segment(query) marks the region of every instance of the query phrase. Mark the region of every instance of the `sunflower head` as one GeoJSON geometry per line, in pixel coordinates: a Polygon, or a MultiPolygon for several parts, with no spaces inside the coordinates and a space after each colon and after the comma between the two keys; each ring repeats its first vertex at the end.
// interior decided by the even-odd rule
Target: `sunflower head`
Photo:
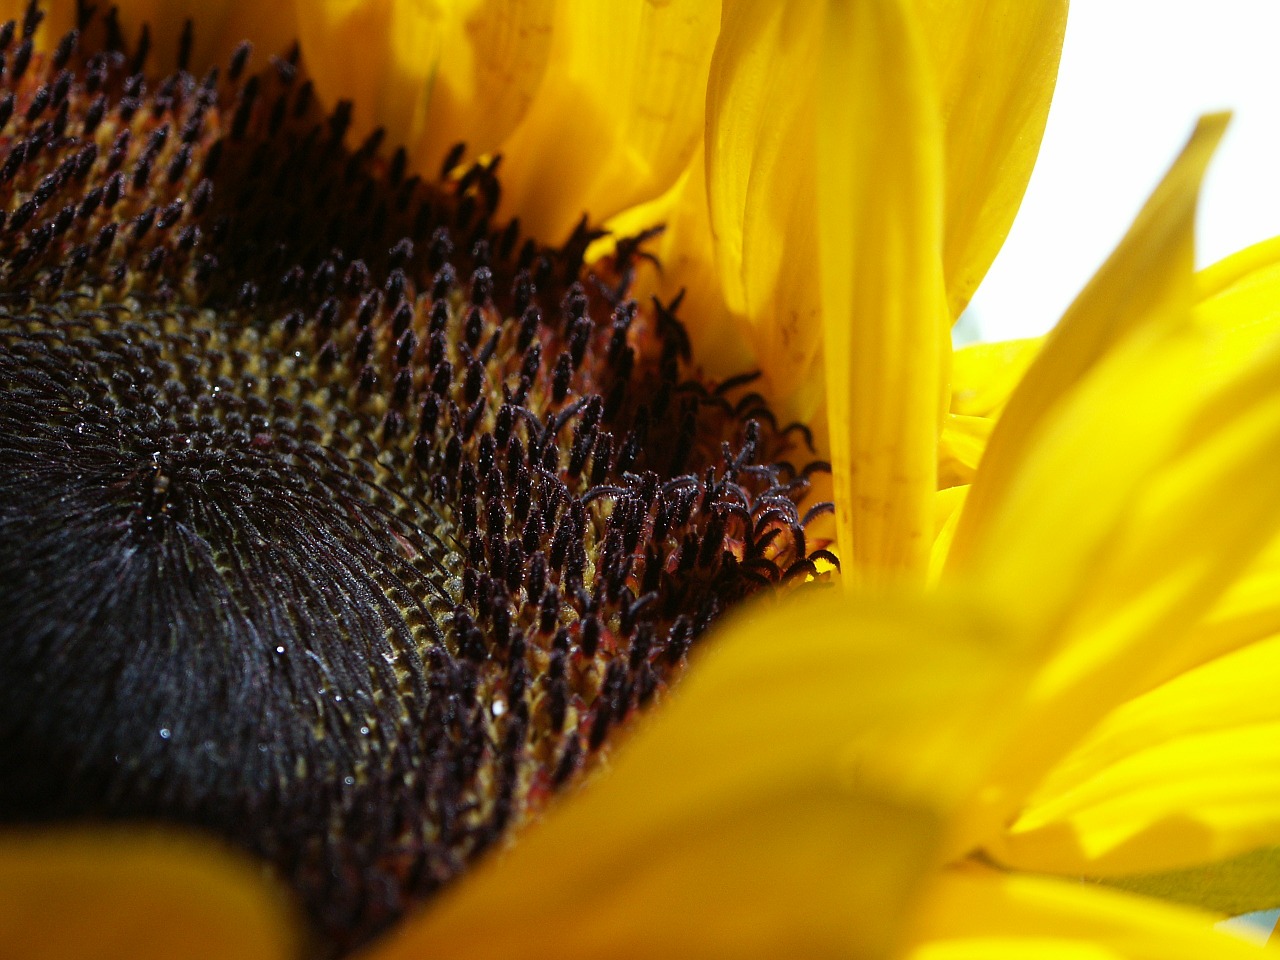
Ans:
{"type": "Polygon", "coordinates": [[[162,820],[206,829],[263,858],[292,886],[325,940],[345,949],[370,937],[532,816],[606,746],[611,731],[667,688],[695,642],[730,604],[815,568],[800,503],[810,471],[790,465],[798,434],[780,430],[745,376],[714,384],[697,378],[675,304],[628,298],[636,240],[588,270],[583,251],[598,234],[583,223],[563,246],[548,248],[495,216],[501,193],[497,158],[463,166],[451,155],[437,181],[423,181],[377,131],[355,149],[344,146],[351,109],[320,110],[295,49],[259,67],[246,44],[224,67],[198,76],[186,70],[192,34],[184,30],[175,74],[148,75],[146,38],[127,45],[112,16],[84,20],[47,54],[32,49],[38,10],[0,30],[0,138],[0,479],[0,815],[10,823],[91,818],[162,820]]]}

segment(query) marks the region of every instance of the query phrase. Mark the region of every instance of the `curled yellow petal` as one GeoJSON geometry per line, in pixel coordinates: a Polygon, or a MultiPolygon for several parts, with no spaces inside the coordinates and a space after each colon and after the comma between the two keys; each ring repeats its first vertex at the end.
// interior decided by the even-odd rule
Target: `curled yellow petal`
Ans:
{"type": "Polygon", "coordinates": [[[727,8],[711,68],[707,94],[706,190],[724,301],[740,321],[773,396],[780,397],[797,416],[807,419],[822,398],[820,296],[817,277],[820,244],[816,219],[816,113],[819,53],[824,19],[822,3],[750,1],[727,8]]]}
{"type": "Polygon", "coordinates": [[[958,317],[985,274],[1005,238],[1016,214],[1038,153],[1056,77],[1067,16],[1067,0],[997,0],[978,4],[953,0],[916,0],[930,55],[938,80],[945,132],[946,194],[944,257],[947,289],[952,317],[958,317]]]}
{"type": "Polygon", "coordinates": [[[301,945],[297,919],[261,870],[207,841],[140,829],[66,829],[0,833],[0,952],[9,960],[221,960],[281,960],[297,956],[301,945]]]}
{"type": "Polygon", "coordinates": [[[679,178],[700,140],[704,116],[703,91],[720,18],[718,6],[695,0],[673,0],[659,5],[645,0],[619,0],[607,3],[557,5],[546,71],[532,104],[520,125],[503,145],[503,212],[519,216],[531,234],[550,244],[562,241],[585,213],[598,223],[628,207],[660,196],[679,178]]]}
{"type": "Polygon", "coordinates": [[[423,135],[430,95],[452,4],[445,0],[294,0],[302,51],[319,96],[331,105],[343,99],[353,103],[351,136],[359,143],[377,128],[382,127],[392,142],[414,144],[423,135]]]}
{"type": "Polygon", "coordinates": [[[416,142],[409,141],[410,156],[419,168],[434,174],[446,154],[458,143],[466,143],[470,157],[496,152],[527,115],[547,69],[553,31],[555,7],[553,0],[454,0],[446,6],[446,15],[441,22],[440,57],[431,87],[425,120],[416,142]]]}
{"type": "Polygon", "coordinates": [[[1000,629],[958,602],[855,604],[833,591],[769,610],[758,607],[736,619],[705,652],[674,695],[619,747],[611,768],[555,808],[511,849],[481,865],[463,883],[368,954],[368,960],[436,955],[473,957],[884,956],[902,937],[909,908],[937,861],[943,816],[975,782],[993,740],[992,696],[1006,678],[1000,629]]]}

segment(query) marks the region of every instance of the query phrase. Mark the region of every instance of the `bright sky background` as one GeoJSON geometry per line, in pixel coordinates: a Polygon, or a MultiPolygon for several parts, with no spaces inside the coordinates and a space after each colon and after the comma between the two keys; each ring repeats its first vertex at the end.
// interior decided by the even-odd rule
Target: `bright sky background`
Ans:
{"type": "Polygon", "coordinates": [[[1253,242],[1280,234],[1280,55],[1280,0],[1072,0],[1057,90],[1037,166],[1012,233],[970,308],[982,340],[1039,334],[1051,326],[1113,247],[1183,143],[1200,112],[1231,108],[1235,117],[1211,169],[1200,207],[1198,261],[1203,266],[1253,242]]]}

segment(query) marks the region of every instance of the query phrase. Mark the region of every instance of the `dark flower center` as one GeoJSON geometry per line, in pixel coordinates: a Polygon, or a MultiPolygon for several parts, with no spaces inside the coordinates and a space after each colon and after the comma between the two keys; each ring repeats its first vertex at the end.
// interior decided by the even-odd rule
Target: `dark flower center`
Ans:
{"type": "Polygon", "coordinates": [[[798,433],[779,429],[747,377],[716,385],[694,380],[676,306],[627,299],[634,244],[588,271],[586,224],[559,250],[521,239],[518,223],[496,224],[497,162],[449,165],[436,185],[405,176],[405,153],[382,154],[379,136],[353,151],[343,147],[348,110],[320,114],[294,55],[251,74],[245,47],[224,71],[150,78],[109,17],[85,23],[47,58],[32,52],[36,12],[0,33],[0,469],[0,814],[9,823],[94,818],[160,820],[209,830],[270,862],[296,893],[332,951],[360,944],[512,833],[605,747],[610,731],[664,691],[719,613],[754,592],[815,568],[799,509],[808,474],[782,462],[798,433]]]}

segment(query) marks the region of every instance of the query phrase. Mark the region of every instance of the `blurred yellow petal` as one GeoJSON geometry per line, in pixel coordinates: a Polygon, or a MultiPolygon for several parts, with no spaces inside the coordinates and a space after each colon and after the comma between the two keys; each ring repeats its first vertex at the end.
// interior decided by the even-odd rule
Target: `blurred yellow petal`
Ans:
{"type": "Polygon", "coordinates": [[[1193,191],[1204,166],[1204,139],[1215,140],[1221,124],[1204,125],[1125,243],[1069,313],[1063,334],[1052,336],[999,421],[959,523],[949,560],[950,573],[978,578],[1013,616],[1021,609],[1028,635],[1056,633],[1059,649],[1031,690],[1025,731],[1004,753],[970,829],[974,837],[992,834],[1047,765],[1115,703],[1214,653],[1189,627],[1264,545],[1274,525],[1279,412],[1271,398],[1278,371],[1276,350],[1245,352],[1232,332],[1191,321],[1190,244],[1194,204],[1173,194],[1193,191]],[[1182,267],[1160,273],[1132,244],[1171,209],[1177,229],[1155,231],[1164,249],[1176,250],[1182,267]],[[1148,291],[1112,288],[1107,273],[1144,283],[1135,266],[1147,263],[1146,281],[1165,291],[1164,297],[1148,291]],[[1097,311],[1131,333],[1121,341],[1092,324],[1091,300],[1101,293],[1097,311]],[[1152,313],[1135,318],[1120,308],[1124,302],[1152,313]]]}
{"type": "Polygon", "coordinates": [[[1174,902],[1187,904],[1233,916],[1274,908],[1280,904],[1280,847],[1268,847],[1231,858],[1194,867],[1151,874],[1129,875],[1105,878],[1107,884],[1122,889],[1174,902]]]}
{"type": "Polygon", "coordinates": [[[738,617],[703,654],[681,687],[618,748],[612,767],[549,813],[511,849],[483,864],[457,888],[366,956],[383,960],[431,955],[473,957],[884,956],[901,938],[908,910],[938,855],[942,815],[977,780],[1000,713],[989,706],[1006,678],[1002,634],[993,624],[956,602],[854,604],[831,590],[768,610],[760,606],[738,617]]]}
{"type": "Polygon", "coordinates": [[[950,411],[944,416],[939,444],[939,489],[972,483],[996,420],[1016,385],[1042,344],[1042,338],[1028,339],[970,345],[955,352],[952,365],[950,411]]]}
{"type": "MultiPolygon", "coordinates": [[[[981,427],[967,418],[989,417],[986,434],[1043,344],[1044,337],[1019,340],[972,344],[956,351],[952,361],[951,416],[943,424],[940,486],[962,481],[966,467],[976,466],[986,442],[981,427]]],[[[1280,239],[1256,245],[1204,270],[1196,277],[1201,300],[1195,308],[1196,322],[1233,341],[1240,353],[1254,353],[1280,330],[1280,239]]],[[[1230,363],[1230,351],[1220,345],[1223,364],[1230,363]]]]}
{"type": "MultiPolygon", "coordinates": [[[[1263,249],[1247,250],[1199,275],[1201,298],[1195,310],[1195,321],[1222,341],[1219,347],[1222,366],[1229,366],[1237,362],[1237,356],[1247,357],[1255,353],[1280,332],[1280,261],[1273,256],[1263,259],[1261,254],[1272,250],[1273,244],[1258,245],[1263,249]],[[1229,271],[1235,274],[1226,282],[1229,271]],[[1214,292],[1208,294],[1211,284],[1214,292]]],[[[1280,255],[1280,248],[1273,253],[1280,255]]]]}
{"type": "Polygon", "coordinates": [[[0,953],[8,960],[172,960],[274,960],[299,956],[298,922],[261,869],[206,841],[138,829],[66,829],[0,833],[0,953]]]}
{"type": "Polygon", "coordinates": [[[940,489],[935,497],[935,527],[937,531],[931,553],[929,572],[929,584],[935,584],[940,580],[958,521],[969,490],[969,485],[963,485],[940,489]]]}
{"type": "Polygon", "coordinates": [[[1037,435],[1027,440],[1027,449],[1002,477],[1004,489],[981,528],[971,522],[977,501],[992,479],[991,461],[1001,429],[1016,412],[1011,408],[1000,421],[977,480],[969,494],[951,557],[952,571],[974,571],[1016,609],[1035,604],[1026,614],[1048,628],[1064,617],[1079,594],[1080,583],[1092,572],[1089,564],[1132,507],[1134,492],[1171,455],[1190,410],[1183,410],[1183,420],[1171,418],[1166,396],[1176,387],[1197,378],[1203,350],[1201,337],[1171,334],[1160,337],[1143,337],[1114,350],[1060,405],[1042,418],[1037,435]],[[957,555],[967,524],[975,542],[969,556],[957,555]]]}
{"type": "Polygon", "coordinates": [[[953,317],[958,317],[1001,247],[1016,214],[1037,156],[1056,79],[1067,14],[1067,0],[998,0],[975,4],[961,0],[916,0],[941,94],[941,106],[945,129],[946,197],[944,256],[947,291],[953,317]]]}
{"type": "Polygon", "coordinates": [[[950,412],[962,416],[993,417],[1003,409],[1014,389],[1043,345],[1044,337],[972,344],[955,351],[952,362],[950,412]]]}
{"type": "Polygon", "coordinates": [[[1162,679],[1156,670],[1172,657],[1191,658],[1181,647],[1198,641],[1189,627],[1265,542],[1280,515],[1274,491],[1280,483],[1280,406],[1274,402],[1274,385],[1280,377],[1280,352],[1273,350],[1215,395],[1185,403],[1187,383],[1203,382],[1205,364],[1196,364],[1198,335],[1172,336],[1165,349],[1121,350],[1102,364],[1063,413],[1082,416],[1073,424],[1068,416],[1047,418],[1044,460],[1028,466],[1000,516],[1002,538],[989,540],[980,576],[993,597],[1034,632],[1057,634],[1059,650],[1040,672],[1031,690],[1021,735],[1005,749],[991,783],[997,807],[1014,805],[1036,777],[1113,705],[1162,679]]]}
{"type": "Polygon", "coordinates": [[[993,420],[986,417],[964,416],[948,413],[944,418],[938,453],[939,464],[938,487],[942,489],[972,482],[994,424],[993,420]]]}
{"type": "Polygon", "coordinates": [[[1197,290],[1202,299],[1209,299],[1242,283],[1248,283],[1252,277],[1269,273],[1280,261],[1280,237],[1274,237],[1260,242],[1235,253],[1200,271],[1197,277],[1197,290]]]}
{"type": "Polygon", "coordinates": [[[992,512],[1005,500],[1017,474],[1016,465],[1034,439],[1043,434],[1042,418],[1119,340],[1139,326],[1168,320],[1168,313],[1189,310],[1193,298],[1194,224],[1199,186],[1209,160],[1226,126],[1225,116],[1203,118],[1183,152],[1145,206],[1119,246],[1065,314],[1015,390],[989,444],[979,482],[975,486],[955,541],[953,564],[962,564],[992,512]]]}
{"type": "Polygon", "coordinates": [[[1090,885],[972,870],[945,873],[922,918],[919,946],[908,955],[914,960],[959,960],[965,958],[1053,957],[1069,960],[1197,960],[1212,958],[1247,960],[1260,956],[1256,947],[1212,929],[1212,917],[1090,885]]]}
{"type": "Polygon", "coordinates": [[[1280,632],[1280,537],[1276,537],[1230,587],[1195,629],[1196,638],[1194,648],[1190,651],[1199,659],[1189,660],[1184,657],[1172,662],[1163,658],[1160,673],[1168,675],[1217,655],[1280,632]]]}
{"type": "Polygon", "coordinates": [[[545,77],[525,118],[503,147],[503,212],[520,217],[528,232],[549,244],[563,240],[584,213],[598,223],[630,206],[658,197],[676,182],[696,148],[702,132],[707,71],[720,19],[718,5],[696,0],[671,0],[660,5],[644,0],[619,0],[596,4],[558,4],[545,77]]]}
{"type": "Polygon", "coordinates": [[[949,330],[941,272],[942,148],[936,93],[912,8],[903,0],[831,5],[824,25],[819,91],[818,190],[822,311],[838,536],[848,584],[907,576],[924,578],[933,539],[933,494],[937,486],[937,450],[941,388],[950,351],[949,330]]]}
{"type": "Polygon", "coordinates": [[[1280,684],[1280,638],[1250,646],[1180,676],[1113,711],[1079,747],[1055,768],[993,850],[1003,863],[1024,869],[1080,874],[1150,872],[1214,861],[1280,841],[1280,710],[1274,692],[1280,684]]]}

